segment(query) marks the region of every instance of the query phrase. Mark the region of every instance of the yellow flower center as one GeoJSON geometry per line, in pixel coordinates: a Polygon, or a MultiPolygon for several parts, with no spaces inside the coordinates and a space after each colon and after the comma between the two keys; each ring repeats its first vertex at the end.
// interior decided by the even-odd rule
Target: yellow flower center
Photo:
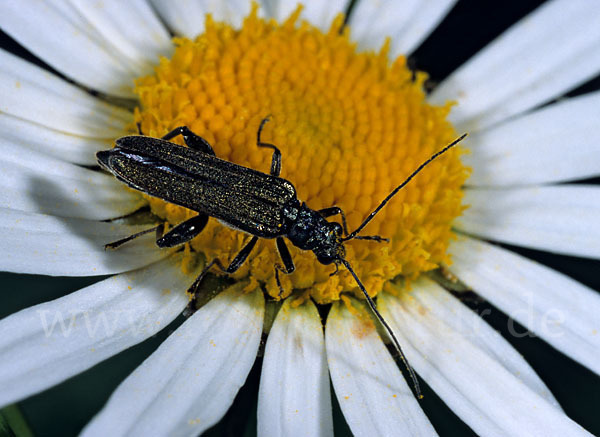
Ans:
{"type": "MultiPolygon", "coordinates": [[[[262,118],[272,116],[262,132],[262,140],[277,145],[282,153],[282,176],[295,185],[299,199],[315,210],[336,205],[346,211],[350,232],[399,184],[423,161],[455,138],[455,132],[446,119],[450,105],[437,107],[426,104],[422,86],[425,74],[408,71],[404,57],[400,57],[390,64],[387,44],[377,53],[357,53],[355,45],[349,41],[347,28],[341,32],[343,17],[337,17],[326,34],[306,22],[298,23],[299,9],[282,24],[259,18],[255,7],[238,30],[207,16],[205,32],[193,41],[186,38],[175,38],[176,50],[171,60],[162,59],[154,75],[139,79],[135,86],[142,105],[135,113],[144,134],[159,137],[178,125],[185,125],[211,143],[219,158],[269,173],[272,151],[256,146],[256,133],[262,118]]],[[[372,296],[382,289],[384,282],[399,276],[410,279],[449,260],[446,251],[451,235],[451,223],[461,212],[461,187],[468,174],[456,151],[451,151],[431,164],[403,189],[363,231],[362,235],[380,235],[390,239],[389,243],[356,240],[346,243],[346,256],[372,296]]],[[[292,275],[281,275],[285,298],[295,289],[323,304],[339,299],[341,291],[359,291],[353,279],[342,267],[339,274],[330,278],[334,265],[322,266],[312,252],[299,250],[288,243],[296,268],[292,275]]],[[[202,233],[191,242],[191,247],[209,260],[217,257],[226,265],[249,240],[249,235],[228,228],[212,219],[202,233]]],[[[250,277],[251,285],[263,284],[270,295],[277,298],[280,293],[274,279],[274,264],[281,262],[273,240],[260,240],[246,263],[234,274],[234,278],[250,277]]],[[[198,213],[149,197],[152,211],[173,225],[198,213]]]]}

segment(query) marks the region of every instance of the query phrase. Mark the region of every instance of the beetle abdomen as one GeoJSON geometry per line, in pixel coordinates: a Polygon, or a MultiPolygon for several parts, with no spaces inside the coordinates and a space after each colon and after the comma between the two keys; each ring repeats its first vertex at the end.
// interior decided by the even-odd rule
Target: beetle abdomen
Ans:
{"type": "Polygon", "coordinates": [[[283,179],[225,161],[208,154],[180,146],[166,141],[138,136],[119,138],[116,148],[98,154],[99,162],[120,179],[133,188],[164,200],[216,218],[236,228],[264,238],[272,238],[281,235],[281,227],[284,221],[282,213],[283,206],[296,197],[295,189],[291,183],[283,179]]]}

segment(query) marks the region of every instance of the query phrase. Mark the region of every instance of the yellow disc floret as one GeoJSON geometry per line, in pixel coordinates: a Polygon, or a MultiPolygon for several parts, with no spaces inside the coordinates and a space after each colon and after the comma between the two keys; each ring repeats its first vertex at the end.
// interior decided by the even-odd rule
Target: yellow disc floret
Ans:
{"type": "MultiPolygon", "coordinates": [[[[176,50],[171,60],[162,59],[154,75],[137,80],[136,88],[142,106],[135,114],[144,134],[159,137],[178,125],[185,125],[212,144],[219,158],[269,173],[272,152],[256,146],[257,129],[263,117],[272,116],[262,134],[262,140],[277,145],[282,153],[282,177],[295,184],[299,198],[314,210],[336,205],[346,212],[350,230],[356,228],[390,191],[399,184],[422,162],[455,138],[455,132],[446,119],[450,106],[437,107],[426,104],[422,86],[425,75],[407,70],[405,58],[400,57],[390,64],[387,44],[377,53],[357,53],[355,45],[349,41],[347,28],[341,32],[343,18],[338,16],[326,34],[306,22],[298,23],[299,9],[283,24],[258,18],[256,6],[239,30],[206,16],[205,32],[193,41],[185,38],[175,38],[176,50]]],[[[346,244],[346,256],[372,296],[383,289],[384,282],[398,276],[411,279],[448,261],[446,250],[452,234],[451,223],[461,212],[461,187],[468,174],[456,151],[451,151],[431,164],[403,189],[363,231],[363,235],[380,235],[390,239],[389,243],[355,240],[346,244]]],[[[321,303],[337,300],[342,291],[357,291],[356,283],[342,267],[338,275],[329,277],[335,267],[319,265],[313,253],[289,247],[297,270],[291,275],[281,275],[285,297],[295,289],[321,303]]],[[[223,263],[230,261],[250,238],[247,234],[227,228],[213,219],[201,234],[191,242],[193,250],[204,254],[207,259],[219,258],[223,263]]],[[[249,277],[253,284],[263,283],[271,296],[278,297],[279,291],[274,279],[274,263],[280,263],[274,241],[262,239],[234,278],[249,277]]],[[[154,198],[148,198],[153,212],[175,225],[197,213],[154,198]]]]}

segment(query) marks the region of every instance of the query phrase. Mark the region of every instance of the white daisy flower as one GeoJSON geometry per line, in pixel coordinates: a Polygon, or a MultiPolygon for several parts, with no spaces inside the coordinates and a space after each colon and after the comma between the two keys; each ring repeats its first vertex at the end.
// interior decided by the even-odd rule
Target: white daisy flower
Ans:
{"type": "MultiPolygon", "coordinates": [[[[271,155],[254,146],[257,125],[267,113],[273,116],[263,135],[283,151],[282,176],[295,184],[299,197],[315,210],[336,204],[346,211],[352,229],[418,164],[466,130],[468,154],[449,152],[420,174],[370,224],[366,233],[390,236],[390,245],[362,241],[347,243],[347,255],[399,339],[411,364],[427,386],[477,435],[591,435],[565,413],[542,379],[505,339],[447,289],[472,290],[559,351],[599,375],[600,371],[600,299],[594,290],[496,243],[592,259],[600,259],[600,190],[597,185],[564,183],[600,175],[600,92],[555,101],[600,72],[600,10],[584,0],[551,0],[528,14],[440,83],[428,97],[422,90],[426,75],[409,71],[402,55],[413,53],[455,5],[455,0],[410,1],[357,0],[341,33],[347,0],[309,1],[301,11],[294,1],[264,0],[258,8],[247,1],[115,1],[27,2],[0,1],[0,27],[55,71],[56,75],[6,51],[0,51],[0,169],[0,242],[4,250],[0,271],[72,277],[115,275],[69,294],[19,311],[0,320],[0,406],[13,404],[58,384],[163,331],[179,316],[190,300],[185,293],[202,266],[195,257],[232,259],[248,238],[213,221],[184,251],[158,250],[150,233],[110,252],[104,245],[149,227],[118,219],[149,205],[154,214],[174,225],[192,213],[130,190],[97,168],[95,154],[140,125],[144,133],[155,137],[184,124],[213,144],[218,157],[267,172],[271,155]],[[441,266],[447,280],[426,273],[441,266]]],[[[258,392],[257,429],[260,435],[332,435],[334,430],[331,385],[347,424],[354,435],[434,435],[443,429],[426,415],[392,355],[372,323],[351,275],[319,264],[312,253],[291,251],[298,271],[281,279],[286,293],[280,302],[272,270],[278,256],[271,241],[262,241],[225,290],[201,295],[202,305],[123,381],[83,431],[84,435],[199,435],[223,418],[247,378],[266,337],[258,392]]]]}

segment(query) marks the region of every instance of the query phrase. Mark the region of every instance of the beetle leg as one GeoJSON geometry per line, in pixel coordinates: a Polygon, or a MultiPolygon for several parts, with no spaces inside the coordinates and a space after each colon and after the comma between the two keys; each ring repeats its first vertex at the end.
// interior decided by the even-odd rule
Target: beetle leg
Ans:
{"type": "Polygon", "coordinates": [[[187,317],[191,316],[196,310],[197,298],[198,289],[200,284],[206,275],[213,265],[217,265],[223,271],[227,270],[223,266],[219,259],[215,258],[210,263],[206,264],[202,271],[197,277],[191,286],[188,288],[187,293],[192,295],[190,300],[183,313],[184,316],[187,317]]]}
{"type": "Polygon", "coordinates": [[[257,146],[270,148],[274,150],[272,157],[270,172],[271,175],[279,177],[281,170],[281,153],[279,149],[275,145],[267,143],[262,142],[260,137],[264,126],[269,119],[269,117],[265,117],[261,122],[257,132],[257,146]]]}
{"type": "Polygon", "coordinates": [[[355,239],[364,240],[368,240],[375,241],[380,243],[383,242],[387,242],[391,241],[387,238],[376,235],[372,235],[374,236],[357,236],[353,238],[355,239]]]}
{"type": "Polygon", "coordinates": [[[213,259],[212,261],[205,266],[192,285],[188,288],[188,293],[192,294],[193,296],[188,305],[184,311],[184,315],[188,316],[195,312],[196,302],[196,295],[200,284],[210,269],[215,265],[221,270],[226,273],[231,274],[238,270],[247,258],[257,242],[259,237],[255,236],[241,250],[226,269],[218,258],[213,259]]]}
{"type": "Polygon", "coordinates": [[[147,229],[131,235],[122,239],[109,243],[104,246],[105,250],[110,249],[115,249],[128,242],[136,238],[149,233],[155,231],[158,239],[162,234],[163,224],[147,229]]]}
{"type": "Polygon", "coordinates": [[[339,272],[339,263],[337,262],[335,262],[335,271],[330,274],[329,276],[332,277],[338,274],[339,272]]]}
{"type": "Polygon", "coordinates": [[[209,217],[205,214],[199,214],[177,225],[164,235],[156,240],[156,245],[162,248],[173,247],[182,244],[190,240],[199,234],[205,227],[209,217]]]}
{"type": "Polygon", "coordinates": [[[207,264],[196,280],[195,284],[200,282],[203,277],[213,265],[216,265],[225,273],[231,274],[236,272],[241,266],[247,258],[260,237],[254,236],[242,249],[236,256],[226,269],[218,258],[212,260],[209,264],[207,264]]]}
{"type": "Polygon", "coordinates": [[[246,260],[250,253],[253,249],[257,242],[260,237],[254,236],[246,246],[238,253],[234,259],[226,269],[220,268],[225,272],[229,274],[236,272],[246,260]]]}
{"type": "Polygon", "coordinates": [[[276,242],[277,247],[281,260],[283,261],[284,267],[280,266],[279,264],[275,264],[275,276],[276,282],[279,288],[279,297],[281,297],[284,291],[279,278],[279,273],[280,271],[285,274],[290,274],[295,270],[295,266],[289,250],[286,245],[284,239],[281,237],[277,237],[276,242]]]}
{"type": "Polygon", "coordinates": [[[195,289],[199,284],[208,271],[213,265],[217,265],[222,271],[226,273],[231,274],[237,271],[245,261],[256,244],[259,238],[260,237],[254,236],[246,246],[238,253],[234,259],[227,268],[224,267],[220,260],[216,258],[206,265],[190,289],[195,289]]]}
{"type": "Polygon", "coordinates": [[[280,270],[286,274],[290,274],[295,271],[295,266],[289,250],[286,245],[283,237],[276,237],[276,244],[280,257],[284,264],[285,268],[280,270]]]}
{"type": "Polygon", "coordinates": [[[179,224],[164,235],[162,234],[163,228],[162,224],[142,231],[131,235],[120,240],[106,244],[104,249],[115,249],[128,242],[136,238],[154,231],[156,231],[156,243],[158,247],[163,248],[173,247],[184,243],[190,240],[199,234],[203,230],[206,225],[208,220],[208,216],[204,214],[199,214],[179,224]]]}
{"type": "Polygon", "coordinates": [[[283,271],[283,269],[279,264],[275,264],[274,266],[275,270],[275,275],[276,283],[279,289],[279,293],[278,296],[280,299],[284,292],[284,290],[281,284],[279,276],[279,271],[283,271]]]}
{"type": "Polygon", "coordinates": [[[325,208],[317,211],[325,218],[335,215],[341,215],[344,234],[347,235],[348,233],[346,218],[345,214],[342,209],[336,206],[332,206],[334,207],[325,208]]]}
{"type": "Polygon", "coordinates": [[[182,135],[185,143],[189,148],[209,154],[215,157],[215,153],[212,147],[206,140],[192,132],[187,126],[181,126],[176,128],[162,137],[163,140],[170,140],[178,135],[182,135]]]}

